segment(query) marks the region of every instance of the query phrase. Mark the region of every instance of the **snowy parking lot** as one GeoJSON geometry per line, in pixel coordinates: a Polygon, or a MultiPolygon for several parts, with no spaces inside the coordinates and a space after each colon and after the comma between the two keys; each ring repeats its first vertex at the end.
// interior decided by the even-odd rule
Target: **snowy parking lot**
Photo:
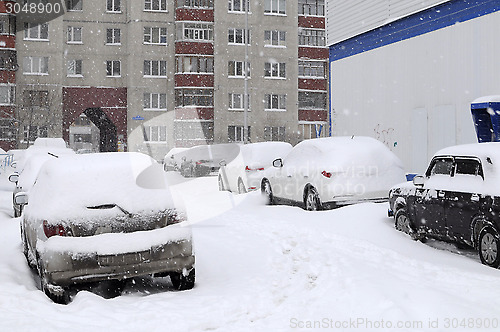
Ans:
{"type": "Polygon", "coordinates": [[[455,246],[433,241],[423,244],[394,229],[393,219],[387,217],[388,203],[366,203],[328,211],[308,212],[296,207],[282,206],[265,206],[259,192],[238,195],[218,191],[217,177],[183,179],[173,174],[172,191],[183,198],[192,229],[195,249],[197,278],[195,288],[188,291],[174,291],[168,278],[158,280],[137,278],[128,281],[122,296],[107,299],[100,295],[98,289],[80,291],[68,306],[53,304],[39,289],[38,280],[29,269],[22,254],[18,218],[13,218],[10,187],[4,185],[0,195],[0,249],[0,327],[2,331],[41,331],[70,329],[75,331],[249,331],[340,330],[414,330],[441,331],[461,329],[475,331],[500,328],[500,288],[500,271],[482,265],[474,252],[459,250],[455,246]]]}

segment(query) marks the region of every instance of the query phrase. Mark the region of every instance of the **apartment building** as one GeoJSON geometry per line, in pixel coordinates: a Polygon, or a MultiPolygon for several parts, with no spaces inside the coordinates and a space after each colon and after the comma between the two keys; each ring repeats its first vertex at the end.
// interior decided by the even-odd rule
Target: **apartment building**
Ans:
{"type": "Polygon", "coordinates": [[[274,140],[287,141],[293,144],[303,139],[328,135],[327,78],[328,50],[326,46],[324,0],[269,0],[253,1],[175,0],[66,0],[66,13],[47,22],[28,22],[17,19],[17,57],[19,64],[15,82],[17,99],[18,139],[21,146],[41,136],[61,136],[76,149],[83,147],[101,151],[142,151],[160,160],[170,148],[208,144],[244,141],[244,124],[247,123],[248,142],[274,140]],[[245,106],[245,89],[249,103],[245,106]]]}

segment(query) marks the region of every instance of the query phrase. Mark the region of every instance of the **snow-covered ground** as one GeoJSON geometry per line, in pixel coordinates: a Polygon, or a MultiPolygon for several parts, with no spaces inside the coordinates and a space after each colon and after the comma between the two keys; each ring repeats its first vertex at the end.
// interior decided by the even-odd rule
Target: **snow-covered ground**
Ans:
{"type": "Polygon", "coordinates": [[[172,190],[183,197],[192,226],[196,256],[197,283],[194,289],[187,291],[173,291],[169,280],[135,279],[129,281],[122,296],[107,299],[88,291],[80,291],[68,306],[53,304],[41,291],[22,254],[19,232],[19,220],[12,217],[10,186],[0,186],[0,297],[0,330],[5,331],[58,331],[64,329],[75,331],[286,331],[321,329],[342,330],[406,330],[451,331],[456,327],[478,332],[487,326],[500,328],[500,271],[483,266],[471,251],[461,255],[454,246],[436,242],[422,244],[395,230],[392,219],[387,217],[387,204],[361,204],[330,211],[310,212],[287,206],[264,206],[258,192],[240,195],[217,191],[217,177],[184,180],[174,176],[172,190]]]}

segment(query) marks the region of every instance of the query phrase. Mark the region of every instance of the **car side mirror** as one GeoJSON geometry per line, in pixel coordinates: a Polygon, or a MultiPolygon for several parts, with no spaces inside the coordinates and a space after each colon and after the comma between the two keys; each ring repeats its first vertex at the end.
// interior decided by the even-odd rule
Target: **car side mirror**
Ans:
{"type": "Polygon", "coordinates": [[[13,174],[12,174],[9,176],[9,180],[10,182],[17,183],[19,178],[19,174],[15,173],[13,174]]]}
{"type": "Polygon", "coordinates": [[[28,204],[28,194],[24,192],[20,192],[16,194],[14,198],[14,201],[16,205],[24,205],[28,204]]]}
{"type": "Polygon", "coordinates": [[[413,180],[412,179],[414,185],[418,187],[423,187],[425,181],[425,177],[422,175],[418,175],[414,177],[413,180]]]}
{"type": "Polygon", "coordinates": [[[227,166],[227,164],[225,160],[221,160],[219,163],[219,166],[223,167],[227,166]]]}
{"type": "Polygon", "coordinates": [[[273,162],[273,166],[277,168],[279,168],[283,167],[283,162],[281,158],[277,158],[279,159],[275,159],[273,162]]]}

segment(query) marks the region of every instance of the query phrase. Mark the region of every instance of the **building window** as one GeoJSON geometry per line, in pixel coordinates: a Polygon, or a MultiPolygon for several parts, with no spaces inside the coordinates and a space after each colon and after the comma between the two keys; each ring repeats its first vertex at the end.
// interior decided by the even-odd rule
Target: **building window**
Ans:
{"type": "Polygon", "coordinates": [[[144,44],[146,44],[167,45],[167,28],[161,27],[163,28],[155,27],[144,27],[144,44]]]}
{"type": "Polygon", "coordinates": [[[106,62],[106,72],[107,76],[112,77],[117,77],[121,76],[121,61],[119,60],[109,60],[107,61],[106,62]]]}
{"type": "Polygon", "coordinates": [[[298,65],[299,65],[298,72],[299,77],[305,77],[324,78],[326,77],[327,69],[326,71],[327,65],[327,63],[323,61],[307,61],[299,60],[298,65]]]}
{"type": "Polygon", "coordinates": [[[201,41],[213,41],[213,25],[209,24],[188,23],[184,23],[179,25],[177,32],[177,40],[201,41]]]}
{"type": "Polygon", "coordinates": [[[284,47],[286,47],[286,33],[285,31],[271,30],[266,30],[264,33],[264,42],[265,46],[284,47]]]}
{"type": "Polygon", "coordinates": [[[17,64],[17,59],[16,52],[14,51],[7,51],[2,54],[0,54],[0,70],[16,70],[17,64]]]}
{"type": "Polygon", "coordinates": [[[270,94],[266,94],[264,99],[265,105],[265,110],[274,111],[286,111],[286,95],[270,94]]]}
{"type": "Polygon", "coordinates": [[[16,31],[16,17],[11,15],[4,15],[0,16],[0,34],[6,34],[15,35],[16,31]]]}
{"type": "Polygon", "coordinates": [[[83,0],[66,0],[66,7],[68,11],[82,11],[82,4],[83,0]]]}
{"type": "Polygon", "coordinates": [[[188,141],[191,140],[201,140],[211,142],[214,138],[214,126],[213,121],[186,121],[178,120],[174,122],[175,136],[176,140],[188,141]]]}
{"type": "Polygon", "coordinates": [[[200,8],[213,9],[214,7],[214,0],[177,0],[177,8],[183,7],[192,8],[200,8]]]}
{"type": "Polygon", "coordinates": [[[176,58],[176,73],[214,73],[214,61],[213,57],[207,57],[185,56],[180,56],[176,58]]]}
{"type": "Polygon", "coordinates": [[[286,4],[285,6],[286,1],[284,0],[265,0],[264,9],[264,13],[268,14],[281,15],[285,15],[286,13],[286,4]]]}
{"type": "Polygon", "coordinates": [[[120,45],[121,43],[121,30],[118,28],[108,28],[106,31],[106,44],[111,45],[120,45]]]}
{"type": "Polygon", "coordinates": [[[147,142],[157,142],[166,143],[167,141],[167,130],[166,126],[144,126],[145,140],[147,142]]]}
{"type": "Polygon", "coordinates": [[[16,137],[16,128],[14,120],[10,119],[0,119],[0,140],[14,140],[16,137]]]}
{"type": "Polygon", "coordinates": [[[264,129],[264,140],[267,141],[285,141],[285,127],[267,127],[267,125],[264,129]]]}
{"type": "Polygon", "coordinates": [[[23,102],[25,107],[30,107],[47,108],[49,105],[49,93],[48,91],[40,90],[27,90],[23,91],[23,102]]]}
{"type": "Polygon", "coordinates": [[[298,14],[301,15],[324,16],[325,15],[324,10],[324,0],[298,0],[298,14]]]}
{"type": "Polygon", "coordinates": [[[298,98],[298,104],[299,102],[298,109],[305,109],[324,110],[326,109],[327,99],[327,94],[323,92],[315,92],[303,91],[299,91],[298,98]]]}
{"type": "Polygon", "coordinates": [[[231,12],[241,13],[242,12],[246,12],[248,7],[248,11],[250,11],[250,1],[248,0],[228,0],[228,11],[231,12]]]}
{"type": "Polygon", "coordinates": [[[189,106],[204,106],[213,107],[214,103],[214,94],[213,89],[201,89],[185,88],[180,89],[175,89],[175,101],[176,107],[189,106]]]}
{"type": "MultiPolygon", "coordinates": [[[[236,111],[243,111],[245,107],[244,100],[244,94],[234,93],[230,93],[228,94],[229,98],[229,110],[236,111]]],[[[248,105],[250,105],[250,95],[247,95],[248,101],[248,105]]]]}
{"type": "Polygon", "coordinates": [[[47,126],[38,126],[30,125],[32,126],[26,125],[24,125],[23,140],[25,142],[33,142],[36,138],[41,137],[45,138],[48,137],[48,130],[47,126]]]}
{"type": "Polygon", "coordinates": [[[67,65],[67,76],[72,77],[81,77],[83,76],[82,71],[82,60],[68,60],[67,65]]]}
{"type": "Polygon", "coordinates": [[[148,76],[165,77],[167,76],[167,62],[163,60],[145,60],[144,63],[144,76],[148,76]]]}
{"type": "Polygon", "coordinates": [[[144,93],[144,110],[166,110],[167,108],[167,98],[165,93],[144,93]]]}
{"type": "Polygon", "coordinates": [[[106,0],[107,2],[107,6],[106,8],[107,12],[118,13],[122,12],[121,11],[121,0],[106,0]]]}
{"type": "Polygon", "coordinates": [[[24,39],[27,40],[36,40],[47,41],[49,40],[48,31],[48,23],[39,24],[31,23],[24,23],[24,39]]]}
{"type": "MultiPolygon", "coordinates": [[[[228,126],[228,141],[231,142],[244,142],[244,126],[228,126]]],[[[250,131],[251,127],[247,126],[248,137],[250,137],[250,131]]]]}
{"type": "MultiPolygon", "coordinates": [[[[241,78],[245,77],[244,66],[244,61],[229,61],[228,64],[228,76],[231,77],[236,77],[241,78]]],[[[247,63],[247,74],[249,78],[250,76],[250,63],[247,63]]]]}
{"type": "Polygon", "coordinates": [[[0,87],[0,105],[4,106],[7,105],[14,105],[15,103],[15,93],[16,89],[15,85],[9,85],[1,84],[0,87]]]}
{"type": "Polygon", "coordinates": [[[326,128],[325,123],[321,122],[306,122],[302,123],[299,123],[299,132],[301,140],[310,139],[315,138],[326,137],[326,132],[327,132],[326,128]]]}
{"type": "MultiPolygon", "coordinates": [[[[245,44],[245,29],[230,28],[228,31],[228,43],[231,44],[245,44]]],[[[251,38],[249,29],[246,34],[247,43],[250,44],[250,38],[251,38]]]]}
{"type": "Polygon", "coordinates": [[[23,73],[26,74],[43,75],[47,75],[48,73],[48,57],[25,57],[23,60],[23,73]]]}
{"type": "Polygon", "coordinates": [[[281,79],[286,77],[286,72],[285,67],[286,69],[286,65],[285,63],[267,62],[265,64],[265,75],[263,76],[270,78],[281,78],[281,79]]]}
{"type": "Polygon", "coordinates": [[[326,42],[325,41],[325,30],[313,29],[309,29],[299,28],[299,35],[298,33],[299,41],[299,45],[304,46],[325,46],[326,42]]]}
{"type": "Polygon", "coordinates": [[[81,44],[82,42],[82,27],[76,27],[68,26],[67,35],[67,42],[70,43],[77,43],[81,44]]]}
{"type": "Polygon", "coordinates": [[[167,1],[165,0],[145,0],[144,5],[144,10],[147,11],[157,11],[166,12],[167,10],[167,1]]]}

